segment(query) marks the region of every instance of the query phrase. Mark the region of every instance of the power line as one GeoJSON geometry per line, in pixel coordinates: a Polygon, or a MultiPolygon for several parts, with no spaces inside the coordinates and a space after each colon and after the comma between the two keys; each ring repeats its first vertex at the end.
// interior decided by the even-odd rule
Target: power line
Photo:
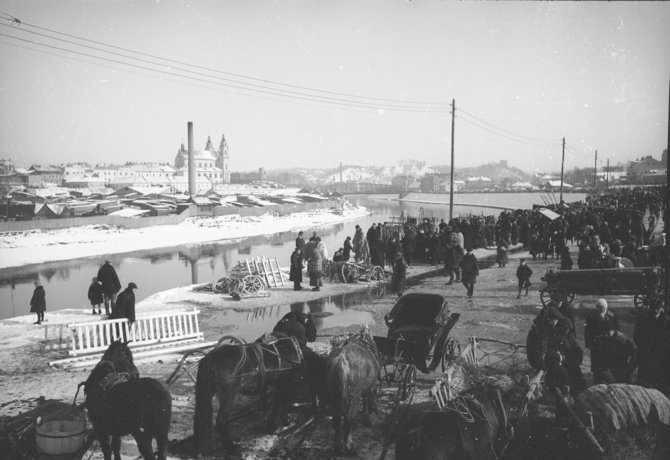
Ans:
{"type": "MultiPolygon", "coordinates": [[[[18,24],[55,34],[106,47],[151,58],[221,74],[273,85],[313,92],[362,99],[370,101],[378,101],[386,103],[401,104],[401,107],[408,106],[421,106],[426,110],[448,108],[448,103],[420,101],[409,101],[396,99],[378,98],[347,93],[324,90],[297,85],[288,84],[270,80],[220,70],[188,63],[181,61],[162,57],[81,37],[38,26],[20,21],[10,15],[6,15],[5,19],[11,20],[13,24],[18,24]]],[[[146,60],[101,49],[28,30],[14,25],[5,25],[25,32],[72,44],[123,57],[147,62],[146,60]]],[[[281,91],[311,97],[327,98],[316,94],[307,94],[276,88],[271,88],[242,81],[225,79],[237,84],[256,86],[277,91],[281,91]]],[[[198,73],[187,69],[179,69],[181,71],[198,73]]],[[[165,64],[152,62],[153,65],[163,65],[165,64]]],[[[208,75],[211,78],[221,78],[208,75]]],[[[389,109],[394,107],[389,105],[389,109]]]]}
{"type": "Polygon", "coordinates": [[[542,142],[531,142],[512,137],[499,132],[493,130],[487,127],[466,118],[461,117],[460,119],[472,125],[490,133],[507,139],[515,142],[529,145],[540,146],[544,146],[549,145],[552,143],[542,142]]]}
{"type": "MultiPolygon", "coordinates": [[[[199,76],[221,80],[232,84],[249,86],[250,90],[256,88],[284,93],[290,95],[319,98],[325,102],[330,102],[362,104],[367,104],[390,110],[397,109],[411,109],[430,110],[426,107],[416,107],[375,103],[343,99],[317,95],[288,90],[250,83],[191,70],[179,67],[169,66],[171,71],[183,72],[199,76]]],[[[165,66],[165,64],[131,56],[120,53],[109,51],[88,45],[78,43],[51,36],[37,32],[27,31],[17,27],[0,24],[1,25],[46,38],[69,44],[120,57],[126,59],[130,59],[151,65],[160,66],[165,66]]]]}
{"type": "MultiPolygon", "coordinates": [[[[43,47],[57,50],[117,64],[181,78],[236,89],[247,92],[264,94],[297,100],[314,102],[332,105],[378,110],[384,110],[404,112],[423,113],[448,113],[448,110],[442,110],[430,108],[421,109],[421,108],[401,107],[343,100],[332,100],[315,95],[312,96],[306,95],[299,96],[276,92],[282,90],[268,90],[256,88],[250,88],[234,84],[221,82],[193,76],[179,74],[172,71],[163,70],[132,63],[109,58],[71,49],[61,47],[2,33],[0,33],[1,36],[43,47]]],[[[206,76],[209,78],[215,78],[217,77],[206,76]]]]}
{"type": "Polygon", "coordinates": [[[530,142],[547,143],[559,143],[561,139],[552,139],[540,138],[529,136],[519,134],[498,126],[492,123],[482,119],[466,111],[459,107],[459,111],[473,118],[481,123],[485,124],[497,130],[508,134],[514,137],[521,139],[525,139],[530,142]]]}

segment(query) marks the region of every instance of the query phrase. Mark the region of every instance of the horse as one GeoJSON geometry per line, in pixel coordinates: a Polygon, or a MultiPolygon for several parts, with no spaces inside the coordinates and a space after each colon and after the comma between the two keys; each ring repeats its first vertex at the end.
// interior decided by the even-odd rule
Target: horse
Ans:
{"type": "Polygon", "coordinates": [[[157,449],[157,459],[162,460],[166,458],[168,436],[171,420],[171,411],[172,399],[170,394],[158,380],[150,378],[140,378],[132,358],[132,353],[125,342],[116,341],[110,345],[100,361],[83,384],[85,393],[85,404],[96,436],[100,444],[105,460],[111,460],[112,450],[115,460],[120,460],[120,436],[131,434],[135,439],[139,450],[144,459],[153,460],[152,440],[156,439],[157,449]],[[112,436],[111,446],[109,440],[112,436]]]}
{"type": "Polygon", "coordinates": [[[326,380],[329,404],[332,411],[332,416],[335,434],[335,451],[340,454],[344,442],[344,447],[347,451],[352,452],[351,432],[362,398],[365,418],[369,423],[369,413],[373,410],[375,393],[379,381],[381,368],[375,343],[369,332],[366,330],[352,337],[348,341],[332,350],[326,359],[326,380]]]}
{"type": "MultiPolygon", "coordinates": [[[[254,343],[242,345],[222,345],[212,350],[199,361],[195,390],[196,400],[195,405],[193,454],[198,457],[206,443],[211,440],[212,430],[212,399],[216,394],[220,407],[217,417],[217,427],[226,451],[237,453],[239,449],[231,437],[228,427],[228,420],[237,391],[249,393],[264,393],[269,385],[276,390],[275,400],[287,401],[289,392],[296,379],[296,375],[304,368],[305,362],[300,346],[293,337],[274,339],[268,343],[254,343]]],[[[268,429],[272,429],[278,410],[278,405],[274,403],[268,418],[268,429]]]]}
{"type": "Polygon", "coordinates": [[[499,390],[483,385],[465,392],[453,399],[445,410],[433,410],[423,411],[411,417],[396,439],[396,459],[435,460],[498,460],[513,437],[513,430],[508,420],[507,412],[499,390]]]}

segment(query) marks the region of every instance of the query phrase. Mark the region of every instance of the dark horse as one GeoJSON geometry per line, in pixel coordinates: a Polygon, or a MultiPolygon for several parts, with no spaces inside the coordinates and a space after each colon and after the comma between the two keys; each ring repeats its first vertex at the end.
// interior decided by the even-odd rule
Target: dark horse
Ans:
{"type": "Polygon", "coordinates": [[[86,397],[85,404],[96,435],[106,460],[110,460],[113,451],[115,460],[120,460],[120,437],[129,434],[134,436],[143,459],[155,459],[152,447],[152,439],[156,438],[157,448],[157,459],[165,460],[168,436],[171,420],[171,395],[158,380],[147,378],[140,378],[127,343],[116,341],[110,345],[100,361],[93,370],[84,384],[86,397]],[[112,435],[111,447],[109,439],[112,435]]]}
{"type": "Polygon", "coordinates": [[[508,421],[507,412],[498,390],[487,386],[481,386],[470,390],[457,397],[443,410],[432,410],[420,412],[411,417],[396,440],[396,459],[433,460],[483,460],[500,458],[512,438],[513,430],[508,421]]]}
{"type": "Polygon", "coordinates": [[[369,413],[373,410],[375,392],[380,376],[380,365],[374,340],[367,329],[342,345],[334,347],[326,360],[326,381],[329,402],[332,412],[335,435],[335,449],[338,453],[342,451],[342,443],[347,451],[352,451],[351,432],[354,426],[354,420],[358,412],[359,406],[362,398],[366,418],[369,422],[369,413]]]}
{"type": "MultiPolygon", "coordinates": [[[[230,435],[228,428],[228,420],[237,391],[248,393],[264,393],[267,386],[272,386],[276,392],[276,400],[286,400],[297,373],[304,369],[304,359],[299,343],[293,338],[280,338],[267,343],[257,343],[242,345],[223,345],[214,349],[199,361],[195,390],[196,398],[194,420],[194,455],[199,456],[206,442],[211,441],[212,429],[212,399],[216,394],[220,407],[217,417],[217,426],[225,450],[235,452],[237,448],[230,435]]],[[[279,408],[274,404],[268,420],[269,426],[273,423],[279,408]]]]}

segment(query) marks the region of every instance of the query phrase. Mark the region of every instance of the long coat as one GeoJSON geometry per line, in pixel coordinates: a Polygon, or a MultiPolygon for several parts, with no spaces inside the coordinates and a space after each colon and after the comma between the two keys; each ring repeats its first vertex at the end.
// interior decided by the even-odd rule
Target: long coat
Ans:
{"type": "Polygon", "coordinates": [[[127,318],[131,322],[135,322],[135,296],[132,288],[126,288],[118,297],[111,316],[112,319],[127,318]]]}
{"type": "Polygon", "coordinates": [[[31,299],[30,302],[31,307],[30,312],[37,313],[46,311],[45,291],[42,285],[36,286],[31,299]]]}
{"type": "Polygon", "coordinates": [[[371,261],[372,265],[379,266],[384,266],[384,249],[382,241],[377,238],[372,240],[370,247],[370,253],[371,261]]]}
{"type": "Polygon", "coordinates": [[[400,258],[393,263],[393,271],[391,285],[391,292],[396,293],[402,294],[404,292],[406,285],[406,272],[407,266],[404,260],[400,258]]]}
{"type": "Polygon", "coordinates": [[[319,287],[323,285],[321,278],[323,269],[322,259],[321,254],[319,250],[315,248],[309,255],[308,262],[308,273],[310,277],[310,286],[319,287]]]}
{"type": "Polygon", "coordinates": [[[103,292],[101,284],[97,282],[93,282],[89,287],[88,294],[88,298],[92,305],[99,305],[103,303],[103,292]]]}
{"type": "Polygon", "coordinates": [[[111,264],[105,263],[99,270],[97,276],[98,281],[102,284],[103,292],[105,295],[110,296],[119,292],[121,288],[121,284],[119,280],[118,276],[114,268],[111,264]]]}
{"type": "Polygon", "coordinates": [[[292,253],[291,257],[291,261],[290,272],[289,280],[299,283],[303,281],[303,272],[302,274],[303,266],[303,261],[302,254],[296,250],[292,253]]]}
{"type": "Polygon", "coordinates": [[[471,253],[467,253],[469,254],[464,255],[459,264],[462,272],[461,277],[461,281],[469,283],[476,283],[476,278],[479,274],[478,264],[475,255],[471,253]]]}
{"type": "Polygon", "coordinates": [[[462,259],[464,254],[463,250],[461,246],[457,244],[453,244],[451,247],[447,246],[445,250],[445,269],[450,270],[457,270],[462,259]]]}

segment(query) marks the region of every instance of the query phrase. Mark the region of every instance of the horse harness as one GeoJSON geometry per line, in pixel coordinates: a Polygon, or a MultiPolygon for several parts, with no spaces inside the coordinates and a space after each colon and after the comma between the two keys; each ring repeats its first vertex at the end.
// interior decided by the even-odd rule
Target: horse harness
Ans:
{"type": "MultiPolygon", "coordinates": [[[[473,394],[466,394],[457,396],[451,400],[444,406],[443,410],[457,414],[461,420],[467,424],[472,424],[477,420],[481,420],[485,421],[489,428],[493,430],[493,425],[487,415],[483,405],[473,394]],[[477,414],[473,412],[472,408],[476,408],[477,414]]],[[[498,454],[492,440],[488,441],[490,451],[496,460],[499,460],[502,456],[513,435],[508,434],[506,427],[502,427],[507,438],[506,443],[498,454]]],[[[500,409],[503,420],[507,421],[504,405],[500,404],[500,409]]]]}
{"type": "Polygon", "coordinates": [[[264,382],[268,372],[282,372],[296,365],[304,363],[304,357],[298,341],[293,337],[287,337],[291,342],[296,353],[296,360],[289,359],[282,355],[276,345],[279,339],[271,335],[263,337],[261,342],[240,346],[241,355],[234,369],[230,378],[238,378],[250,375],[258,376],[259,382],[264,382]],[[277,369],[267,369],[263,353],[264,351],[276,357],[277,359],[277,369]],[[253,362],[255,358],[254,370],[249,372],[241,372],[245,364],[249,361],[253,362]]]}

